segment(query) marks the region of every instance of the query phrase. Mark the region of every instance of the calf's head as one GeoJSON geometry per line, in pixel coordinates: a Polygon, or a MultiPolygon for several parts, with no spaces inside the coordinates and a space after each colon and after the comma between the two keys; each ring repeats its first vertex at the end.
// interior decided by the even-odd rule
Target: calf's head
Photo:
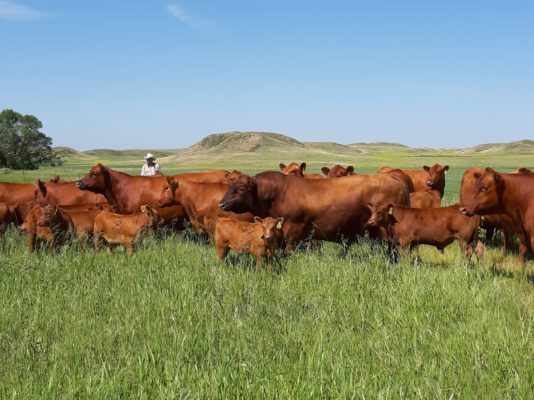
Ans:
{"type": "Polygon", "coordinates": [[[92,167],[86,176],[76,182],[76,185],[79,189],[92,191],[92,192],[104,194],[106,190],[106,184],[109,183],[109,172],[105,166],[99,163],[92,167]]]}
{"type": "Polygon", "coordinates": [[[251,212],[254,210],[257,197],[257,186],[255,178],[244,174],[239,174],[233,181],[229,183],[226,193],[219,203],[219,206],[225,211],[229,211],[239,213],[251,212]]]}
{"type": "Polygon", "coordinates": [[[258,217],[254,217],[254,221],[261,224],[263,233],[262,238],[266,245],[270,246],[274,246],[278,245],[279,241],[283,236],[283,228],[284,218],[281,217],[276,219],[269,217],[262,219],[258,217]]]}
{"type": "Polygon", "coordinates": [[[393,204],[373,203],[370,202],[367,204],[371,215],[366,223],[366,227],[370,227],[385,226],[390,221],[390,217],[392,217],[393,209],[393,204]]]}
{"type": "Polygon", "coordinates": [[[331,168],[331,169],[327,167],[323,167],[321,170],[326,177],[329,178],[335,178],[345,176],[353,175],[354,173],[354,167],[352,166],[347,166],[346,168],[341,165],[338,164],[331,168]]]}
{"type": "Polygon", "coordinates": [[[445,184],[445,175],[449,169],[449,165],[442,166],[439,164],[435,164],[431,167],[425,165],[423,168],[428,174],[426,184],[428,188],[435,189],[439,190],[444,188],[445,184]]]}
{"type": "Polygon", "coordinates": [[[41,226],[46,226],[51,227],[57,224],[60,218],[59,211],[58,207],[53,205],[47,205],[43,207],[42,206],[39,217],[37,220],[37,225],[43,227],[41,226]]]}
{"type": "Polygon", "coordinates": [[[460,192],[460,211],[464,214],[470,216],[477,214],[490,214],[502,212],[502,196],[504,188],[504,182],[501,176],[491,168],[482,169],[480,168],[470,168],[463,174],[460,192]]]}

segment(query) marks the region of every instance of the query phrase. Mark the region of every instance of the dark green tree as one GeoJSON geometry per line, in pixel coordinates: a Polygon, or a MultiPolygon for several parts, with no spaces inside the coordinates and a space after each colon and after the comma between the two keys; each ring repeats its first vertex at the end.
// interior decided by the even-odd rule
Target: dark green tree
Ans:
{"type": "Polygon", "coordinates": [[[62,161],[60,157],[52,148],[52,139],[40,131],[42,124],[40,120],[32,115],[23,115],[10,109],[5,109],[0,114],[0,167],[6,167],[12,169],[25,169],[30,170],[37,169],[43,165],[61,165],[62,161]]]}

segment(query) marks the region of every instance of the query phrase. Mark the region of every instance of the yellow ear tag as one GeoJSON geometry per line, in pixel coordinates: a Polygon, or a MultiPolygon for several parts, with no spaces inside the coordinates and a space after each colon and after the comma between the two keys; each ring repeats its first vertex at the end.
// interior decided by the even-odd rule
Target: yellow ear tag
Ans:
{"type": "Polygon", "coordinates": [[[390,214],[388,215],[393,215],[393,207],[389,207],[388,213],[390,214]]]}
{"type": "Polygon", "coordinates": [[[277,224],[276,228],[278,229],[282,229],[282,222],[279,221],[277,224]]]}

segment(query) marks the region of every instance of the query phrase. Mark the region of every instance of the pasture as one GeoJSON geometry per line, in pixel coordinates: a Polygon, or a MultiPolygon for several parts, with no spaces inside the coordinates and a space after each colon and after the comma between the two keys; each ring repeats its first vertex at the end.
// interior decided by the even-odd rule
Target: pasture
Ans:
{"type": "MultiPolygon", "coordinates": [[[[234,257],[217,265],[213,245],[199,242],[191,233],[148,238],[130,258],[120,248],[111,254],[70,246],[54,256],[42,251],[29,255],[24,235],[11,228],[0,240],[0,397],[5,398],[482,398],[532,398],[534,394],[534,261],[530,260],[524,271],[517,263],[517,242],[511,255],[503,256],[499,247],[488,246],[482,262],[469,264],[462,258],[455,242],[443,254],[423,246],[417,256],[392,266],[381,250],[372,249],[366,240],[345,252],[340,244],[324,244],[321,249],[301,249],[273,268],[256,270],[249,257],[234,257]]],[[[492,166],[504,172],[520,166],[532,167],[532,157],[514,154],[464,157],[443,153],[421,156],[394,153],[333,161],[353,164],[358,172],[371,172],[385,163],[408,168],[436,162],[450,164],[444,204],[456,202],[461,175],[469,165],[492,166]]],[[[279,162],[304,159],[296,154],[260,154],[254,159],[234,157],[181,165],[161,162],[165,172],[174,173],[204,168],[237,168],[250,173],[276,168],[279,162]]],[[[0,181],[31,181],[59,174],[65,179],[76,179],[85,174],[94,160],[69,160],[60,168],[0,175],[0,181]]],[[[136,175],[141,164],[137,159],[111,158],[98,160],[110,166],[136,175]]],[[[306,172],[317,172],[322,165],[330,164],[313,157],[306,172]]]]}

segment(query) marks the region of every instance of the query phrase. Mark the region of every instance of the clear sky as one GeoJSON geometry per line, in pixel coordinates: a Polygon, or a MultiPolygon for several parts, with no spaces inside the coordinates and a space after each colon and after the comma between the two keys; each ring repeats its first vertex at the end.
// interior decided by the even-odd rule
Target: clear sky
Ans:
{"type": "Polygon", "coordinates": [[[44,123],[43,131],[54,138],[54,144],[82,149],[101,148],[176,148],[189,146],[207,134],[232,130],[280,132],[304,141],[333,141],[341,143],[391,141],[410,145],[440,147],[463,147],[481,143],[534,139],[534,1],[450,0],[446,1],[226,0],[128,0],[0,0],[0,107],[38,116],[44,123]]]}

